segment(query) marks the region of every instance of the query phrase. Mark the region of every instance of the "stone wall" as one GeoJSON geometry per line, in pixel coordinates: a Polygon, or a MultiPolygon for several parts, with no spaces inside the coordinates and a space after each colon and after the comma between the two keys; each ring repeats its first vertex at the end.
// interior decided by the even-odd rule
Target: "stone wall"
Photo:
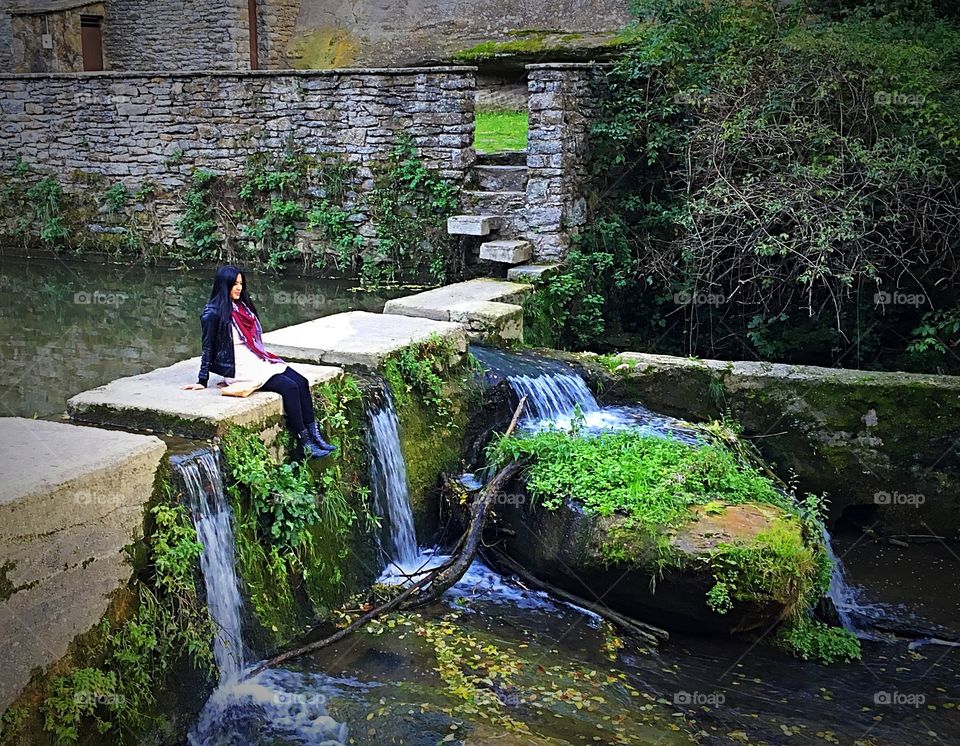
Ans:
{"type": "Polygon", "coordinates": [[[105,57],[109,60],[109,69],[151,71],[194,70],[247,70],[250,66],[250,44],[247,0],[228,0],[216,3],[175,0],[108,0],[106,17],[103,24],[105,57]]]}
{"type": "Polygon", "coordinates": [[[258,0],[258,37],[259,63],[261,69],[286,69],[290,67],[286,54],[288,45],[295,31],[302,0],[258,0]]]}
{"type": "Polygon", "coordinates": [[[524,236],[533,243],[535,261],[552,261],[565,255],[570,240],[587,222],[587,206],[584,190],[587,178],[588,133],[597,98],[597,90],[603,83],[605,65],[572,63],[528,65],[529,123],[527,166],[528,172],[525,217],[527,223],[524,236]]]}
{"type": "MultiPolygon", "coordinates": [[[[280,152],[291,141],[308,153],[338,154],[357,167],[361,194],[373,187],[373,169],[386,158],[401,134],[411,135],[425,162],[460,185],[474,158],[472,143],[475,80],[473,67],[444,68],[364,69],[289,73],[115,74],[0,76],[0,158],[9,163],[19,156],[39,171],[63,178],[78,171],[122,182],[131,190],[150,180],[167,196],[156,203],[165,242],[172,243],[177,237],[176,223],[183,209],[179,197],[195,168],[239,176],[251,154],[264,151],[280,152]]],[[[358,229],[362,235],[374,235],[360,214],[358,229]]]]}
{"type": "MultiPolygon", "coordinates": [[[[15,12],[10,19],[12,38],[12,68],[19,72],[40,72],[63,73],[80,72],[84,70],[80,20],[81,14],[104,17],[104,2],[66,3],[63,10],[48,13],[28,12],[15,12]],[[52,37],[52,48],[44,48],[42,42],[45,33],[52,37]]],[[[105,50],[104,61],[106,66],[108,56],[105,50]]]]}

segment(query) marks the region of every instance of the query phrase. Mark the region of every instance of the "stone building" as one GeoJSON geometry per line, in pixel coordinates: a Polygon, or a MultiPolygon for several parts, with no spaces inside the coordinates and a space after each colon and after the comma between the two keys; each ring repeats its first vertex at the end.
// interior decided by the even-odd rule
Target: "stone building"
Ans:
{"type": "Polygon", "coordinates": [[[238,70],[286,67],[285,52],[299,12],[300,0],[115,0],[0,0],[0,72],[75,72],[104,70],[127,71],[238,70]]]}
{"type": "Polygon", "coordinates": [[[534,55],[527,62],[543,61],[548,55],[538,53],[544,37],[553,34],[572,45],[580,38],[588,48],[620,30],[630,19],[626,0],[490,0],[481,3],[471,0],[305,0],[0,0],[0,72],[78,72],[86,70],[141,71],[284,69],[322,69],[352,66],[406,66],[447,61],[481,43],[517,43],[534,55]]]}

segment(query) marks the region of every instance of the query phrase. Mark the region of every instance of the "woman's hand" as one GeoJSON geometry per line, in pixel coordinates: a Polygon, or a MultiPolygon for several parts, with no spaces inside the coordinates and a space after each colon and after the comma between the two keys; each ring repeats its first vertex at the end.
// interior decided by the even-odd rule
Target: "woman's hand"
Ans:
{"type": "Polygon", "coordinates": [[[197,383],[191,383],[181,387],[182,390],[199,390],[207,388],[201,384],[197,383]]]}

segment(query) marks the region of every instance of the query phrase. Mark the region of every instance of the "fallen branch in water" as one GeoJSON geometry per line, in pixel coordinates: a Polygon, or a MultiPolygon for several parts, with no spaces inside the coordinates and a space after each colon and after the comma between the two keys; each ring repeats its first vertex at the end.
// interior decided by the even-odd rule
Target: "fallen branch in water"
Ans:
{"type": "Polygon", "coordinates": [[[592,602],[539,579],[503,552],[493,547],[487,547],[487,551],[492,553],[495,559],[494,563],[514,573],[530,586],[544,591],[566,602],[585,609],[611,622],[628,634],[641,640],[652,646],[657,646],[661,640],[667,640],[669,636],[668,632],[652,625],[623,615],[598,602],[592,602]]]}
{"type": "MultiPolygon", "coordinates": [[[[499,492],[522,467],[520,462],[512,462],[497,473],[487,484],[471,507],[470,525],[452,553],[455,557],[430,571],[407,587],[395,597],[368,612],[346,627],[327,637],[281,654],[261,664],[245,675],[243,679],[249,679],[269,668],[275,667],[290,660],[312,653],[340,641],[378,617],[395,609],[413,609],[435,601],[461,578],[475,558],[487,515],[499,492]],[[418,592],[428,589],[424,596],[417,597],[418,592]]],[[[509,437],[515,429],[527,400],[524,396],[520,401],[505,435],[509,437]]]]}

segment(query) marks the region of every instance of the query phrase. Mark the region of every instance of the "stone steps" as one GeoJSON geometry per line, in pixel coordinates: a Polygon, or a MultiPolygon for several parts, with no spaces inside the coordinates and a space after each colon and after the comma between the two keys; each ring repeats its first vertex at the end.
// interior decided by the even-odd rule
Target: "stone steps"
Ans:
{"type": "Polygon", "coordinates": [[[447,232],[451,235],[478,236],[486,236],[499,227],[500,219],[498,215],[472,215],[462,214],[449,217],[447,223],[447,232]]]}
{"type": "Polygon", "coordinates": [[[553,274],[561,266],[557,263],[550,263],[546,264],[525,264],[508,268],[507,279],[511,281],[535,283],[541,279],[553,274]]]}
{"type": "Polygon", "coordinates": [[[504,151],[493,153],[476,153],[476,164],[482,166],[526,166],[527,162],[528,150],[520,150],[518,151],[504,151]]]}
{"type": "Polygon", "coordinates": [[[480,191],[525,191],[527,182],[527,166],[495,165],[478,165],[473,168],[472,174],[474,183],[480,191]]]}
{"type": "Polygon", "coordinates": [[[481,243],[479,258],[483,260],[513,265],[529,261],[532,255],[532,246],[529,241],[513,239],[515,240],[498,240],[481,243]]]}
{"type": "Polygon", "coordinates": [[[462,194],[464,203],[467,208],[478,214],[493,215],[503,215],[523,211],[526,206],[526,192],[517,190],[490,191],[470,190],[464,190],[462,194]]]}
{"type": "Polygon", "coordinates": [[[453,350],[454,358],[449,362],[454,365],[466,352],[466,337],[461,327],[445,318],[433,320],[429,317],[411,318],[409,314],[392,315],[386,307],[383,314],[359,311],[341,313],[272,331],[264,335],[263,340],[265,347],[286,360],[329,365],[356,366],[378,369],[388,357],[406,347],[425,342],[436,336],[448,342],[453,350]]]}

